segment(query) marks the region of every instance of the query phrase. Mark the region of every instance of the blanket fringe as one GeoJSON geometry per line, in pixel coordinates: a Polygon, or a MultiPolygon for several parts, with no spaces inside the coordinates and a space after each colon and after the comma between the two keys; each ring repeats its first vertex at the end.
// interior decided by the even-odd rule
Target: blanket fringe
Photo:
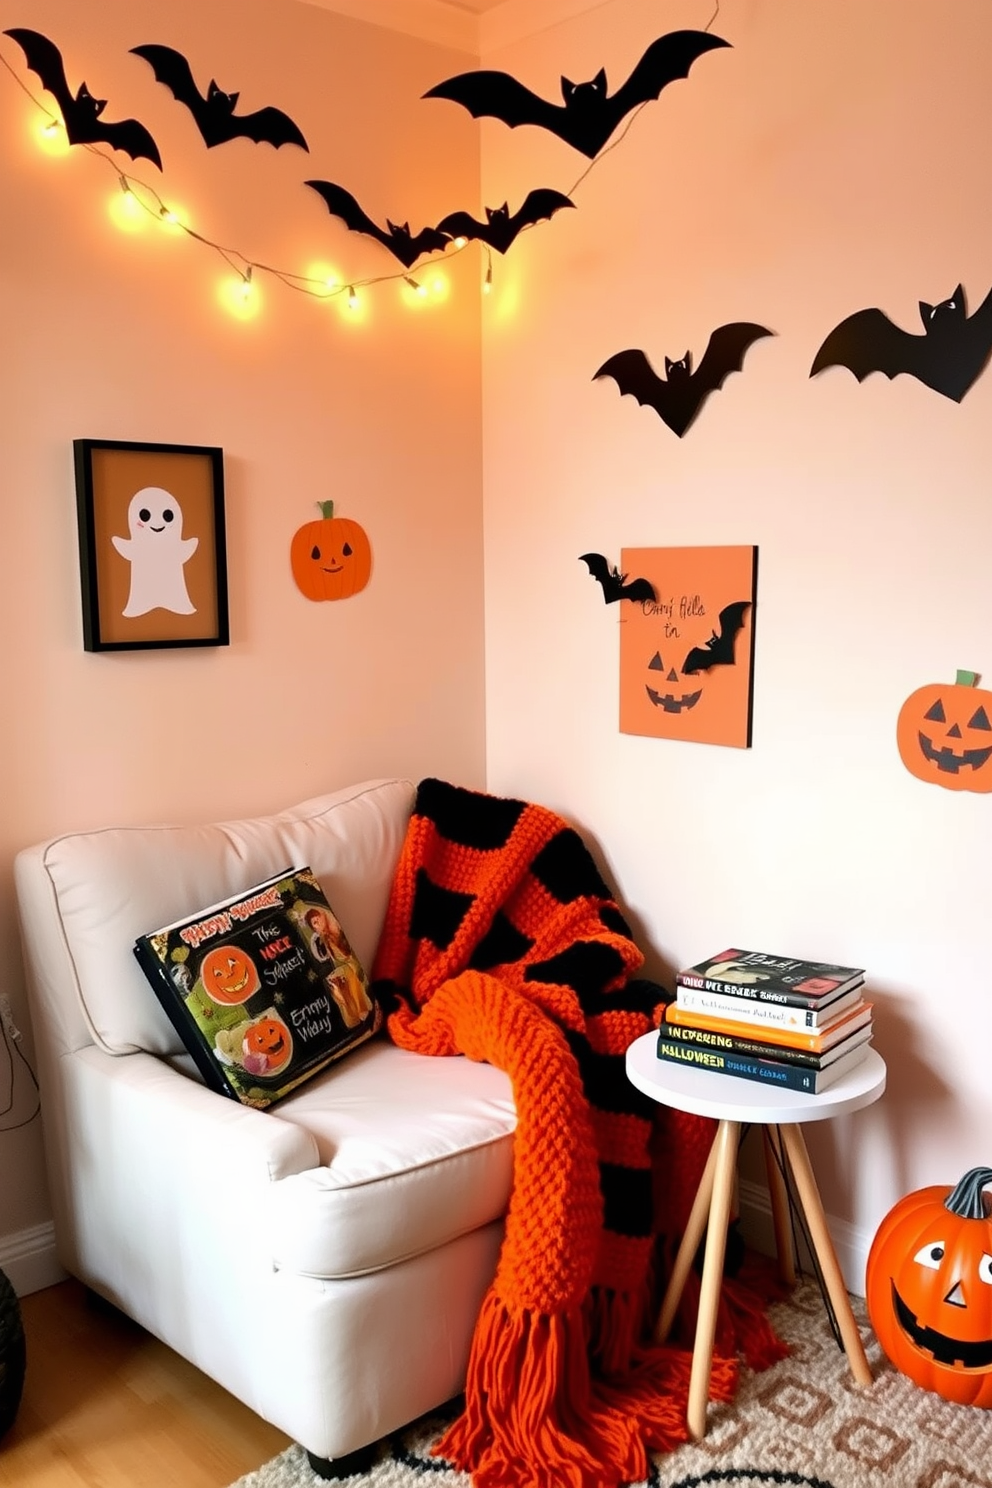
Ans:
{"type": "MultiPolygon", "coordinates": [[[[431,1451],[472,1476],[474,1488],[617,1488],[619,1484],[642,1481],[648,1476],[650,1450],[668,1451],[688,1440],[686,1415],[692,1355],[675,1347],[642,1345],[634,1350],[633,1363],[621,1374],[607,1380],[589,1375],[588,1315],[579,1309],[550,1316],[527,1310],[511,1310],[492,1288],[484,1301],[474,1333],[465,1392],[465,1409],[431,1451]]],[[[709,1398],[721,1401],[732,1400],[738,1382],[737,1360],[714,1357],[709,1398]]]]}
{"type": "Polygon", "coordinates": [[[615,1449],[598,1428],[592,1412],[585,1330],[580,1309],[551,1316],[508,1308],[492,1289],[484,1300],[474,1332],[465,1392],[466,1410],[433,1448],[434,1453],[472,1475],[476,1488],[547,1488],[551,1483],[567,1488],[611,1488],[621,1479],[608,1465],[615,1449]]]}

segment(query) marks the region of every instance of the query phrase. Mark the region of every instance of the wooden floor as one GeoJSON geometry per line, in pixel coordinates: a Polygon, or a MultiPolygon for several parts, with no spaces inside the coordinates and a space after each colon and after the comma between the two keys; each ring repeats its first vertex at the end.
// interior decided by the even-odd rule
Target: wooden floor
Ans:
{"type": "Polygon", "coordinates": [[[223,1488],[283,1450],[290,1440],[128,1319],[70,1280],[20,1299],[27,1345],[27,1367],[23,1396],[15,1423],[0,1441],[0,1484],[5,1488],[215,1488],[223,1488]]]}

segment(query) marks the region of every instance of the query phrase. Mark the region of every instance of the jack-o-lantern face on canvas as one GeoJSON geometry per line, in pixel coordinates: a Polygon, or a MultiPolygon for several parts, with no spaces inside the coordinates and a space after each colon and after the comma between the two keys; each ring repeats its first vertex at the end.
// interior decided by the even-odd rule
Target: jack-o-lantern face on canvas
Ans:
{"type": "Polygon", "coordinates": [[[621,692],[620,725],[622,732],[747,747],[750,742],[755,552],[754,548],[623,550],[623,566],[649,579],[656,597],[626,604],[621,619],[621,692]]]}
{"type": "Polygon", "coordinates": [[[250,958],[238,945],[228,944],[212,948],[204,957],[200,970],[200,979],[207,994],[214,1002],[224,1005],[239,1005],[247,1001],[260,988],[260,980],[254,964],[250,958]]]}

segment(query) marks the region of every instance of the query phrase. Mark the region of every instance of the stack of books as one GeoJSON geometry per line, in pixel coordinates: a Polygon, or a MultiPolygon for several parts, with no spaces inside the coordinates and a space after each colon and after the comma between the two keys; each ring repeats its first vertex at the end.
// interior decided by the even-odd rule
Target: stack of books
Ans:
{"type": "Polygon", "coordinates": [[[814,1094],[822,1092],[865,1058],[873,1033],[872,1004],[864,998],[864,970],[729,948],[676,974],[676,1001],[668,1007],[658,1036],[658,1058],[814,1094]]]}

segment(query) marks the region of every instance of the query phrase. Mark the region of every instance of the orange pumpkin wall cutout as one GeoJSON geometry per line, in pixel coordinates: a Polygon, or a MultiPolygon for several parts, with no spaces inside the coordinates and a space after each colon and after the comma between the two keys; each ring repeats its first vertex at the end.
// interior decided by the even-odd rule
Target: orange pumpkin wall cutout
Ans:
{"type": "Polygon", "coordinates": [[[331,500],[316,503],[322,516],[303,524],[293,535],[290,553],[291,570],[297,586],[306,598],[317,602],[348,598],[365,588],[371,575],[372,555],[369,539],[363,527],[353,519],[334,516],[334,504],[331,500]]]}
{"type": "Polygon", "coordinates": [[[937,1185],[918,1190],[899,1200],[882,1221],[871,1245],[866,1270],[866,1300],[870,1320],[883,1350],[895,1368],[922,1387],[958,1404],[992,1408],[992,1202],[982,1191],[992,1183],[992,1167],[969,1169],[953,1189],[937,1185]]]}
{"type": "Polygon", "coordinates": [[[918,779],[954,790],[981,793],[992,792],[992,692],[977,687],[978,674],[958,670],[954,684],[929,683],[915,690],[903,704],[897,719],[897,743],[900,756],[907,769],[918,779]]]}

